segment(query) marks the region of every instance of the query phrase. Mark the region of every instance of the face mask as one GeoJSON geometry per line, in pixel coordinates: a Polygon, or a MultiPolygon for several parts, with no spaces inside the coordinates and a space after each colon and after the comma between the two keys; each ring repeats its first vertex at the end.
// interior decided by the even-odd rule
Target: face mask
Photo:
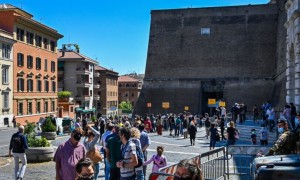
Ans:
{"type": "Polygon", "coordinates": [[[252,131],[252,134],[255,134],[255,131],[252,131]]]}
{"type": "Polygon", "coordinates": [[[284,128],[278,128],[278,131],[280,134],[284,132],[284,128]]]}
{"type": "Polygon", "coordinates": [[[75,133],[73,136],[76,141],[80,141],[82,135],[81,134],[75,133]]]}
{"type": "Polygon", "coordinates": [[[90,177],[79,177],[78,180],[93,180],[94,178],[94,176],[90,177]]]}
{"type": "Polygon", "coordinates": [[[174,176],[174,180],[192,180],[192,178],[190,177],[184,177],[186,178],[174,176]]]}

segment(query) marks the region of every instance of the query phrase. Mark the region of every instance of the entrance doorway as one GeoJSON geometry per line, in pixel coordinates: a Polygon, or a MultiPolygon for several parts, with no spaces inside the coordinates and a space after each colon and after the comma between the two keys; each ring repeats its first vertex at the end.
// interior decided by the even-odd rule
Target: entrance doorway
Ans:
{"type": "Polygon", "coordinates": [[[203,92],[202,95],[202,113],[204,116],[204,113],[209,113],[211,117],[212,116],[215,115],[216,111],[216,108],[214,107],[210,108],[209,106],[208,108],[208,99],[216,99],[216,101],[218,101],[222,99],[223,97],[223,92],[203,92]]]}

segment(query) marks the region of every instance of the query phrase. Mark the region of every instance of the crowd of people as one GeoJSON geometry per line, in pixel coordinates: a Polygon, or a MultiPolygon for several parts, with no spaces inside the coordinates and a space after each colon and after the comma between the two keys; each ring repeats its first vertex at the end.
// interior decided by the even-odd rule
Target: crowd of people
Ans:
{"type": "MultiPolygon", "coordinates": [[[[205,128],[206,138],[209,139],[210,149],[214,149],[218,141],[227,141],[227,146],[234,145],[239,138],[240,132],[235,126],[236,123],[242,123],[246,121],[244,116],[248,107],[244,104],[235,104],[232,109],[232,119],[228,119],[226,115],[226,109],[222,107],[217,108],[215,116],[211,117],[206,112],[204,116],[186,113],[159,115],[148,115],[144,117],[136,116],[130,119],[126,116],[122,117],[100,118],[95,121],[93,125],[89,124],[87,118],[82,119],[76,118],[75,129],[72,130],[70,138],[58,147],[54,157],[56,172],[56,179],[97,179],[100,169],[100,161],[104,163],[105,180],[133,180],[131,179],[144,180],[146,177],[146,171],[147,165],[152,164],[152,172],[158,172],[159,169],[167,166],[167,158],[164,154],[164,147],[158,145],[156,154],[148,158],[147,149],[151,143],[148,133],[156,133],[160,136],[163,131],[169,132],[169,136],[174,137],[182,136],[190,139],[190,145],[194,147],[197,130],[199,128],[205,128]],[[95,145],[99,142],[100,146],[95,145]]],[[[295,143],[298,139],[300,130],[300,114],[294,114],[293,104],[286,106],[280,115],[278,122],[274,109],[270,103],[266,103],[260,110],[255,105],[253,109],[253,121],[258,124],[258,114],[262,112],[264,114],[261,121],[261,128],[258,132],[261,145],[268,145],[268,139],[269,133],[273,133],[273,129],[277,125],[280,136],[278,140],[267,155],[289,154],[295,151],[295,143]],[[292,124],[293,117],[295,120],[292,124]]],[[[12,137],[9,149],[9,157],[14,153],[15,163],[15,175],[16,179],[23,179],[27,163],[25,151],[28,147],[25,136],[23,135],[24,127],[20,126],[17,131],[12,137]],[[18,148],[12,143],[14,138],[22,142],[22,147],[18,148]],[[20,169],[18,161],[21,160],[22,164],[20,169]]],[[[202,174],[199,166],[190,160],[180,161],[173,179],[178,179],[190,176],[194,179],[202,179],[202,174]],[[186,167],[186,163],[193,168],[182,169],[181,167],[186,167]]],[[[258,136],[255,129],[251,129],[250,140],[256,146],[258,136]]]]}

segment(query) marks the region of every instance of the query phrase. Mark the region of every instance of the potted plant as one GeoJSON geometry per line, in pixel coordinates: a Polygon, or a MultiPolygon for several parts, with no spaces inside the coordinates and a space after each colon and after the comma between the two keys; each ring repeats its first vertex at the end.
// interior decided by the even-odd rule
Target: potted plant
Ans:
{"type": "Polygon", "coordinates": [[[28,146],[29,147],[26,151],[27,161],[30,162],[41,162],[50,161],[53,159],[54,155],[54,148],[50,146],[50,144],[47,140],[46,138],[36,136],[34,132],[35,124],[36,123],[26,121],[27,124],[24,129],[24,134],[25,134],[27,138],[28,146]]]}
{"type": "Polygon", "coordinates": [[[52,117],[46,117],[46,118],[41,128],[42,128],[42,131],[41,136],[46,138],[48,140],[55,140],[56,136],[57,136],[56,131],[56,127],[52,122],[52,117]]]}
{"type": "Polygon", "coordinates": [[[72,92],[68,91],[60,91],[59,93],[58,91],[58,96],[59,100],[64,101],[68,101],[71,96],[72,96],[72,92]]]}

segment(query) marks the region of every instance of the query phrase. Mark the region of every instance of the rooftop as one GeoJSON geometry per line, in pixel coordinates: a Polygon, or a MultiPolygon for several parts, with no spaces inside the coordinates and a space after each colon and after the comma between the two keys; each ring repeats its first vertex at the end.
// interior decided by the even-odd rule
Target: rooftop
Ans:
{"type": "Polygon", "coordinates": [[[124,75],[126,76],[121,76],[118,78],[118,82],[139,82],[139,80],[134,78],[130,76],[128,76],[124,75]]]}

